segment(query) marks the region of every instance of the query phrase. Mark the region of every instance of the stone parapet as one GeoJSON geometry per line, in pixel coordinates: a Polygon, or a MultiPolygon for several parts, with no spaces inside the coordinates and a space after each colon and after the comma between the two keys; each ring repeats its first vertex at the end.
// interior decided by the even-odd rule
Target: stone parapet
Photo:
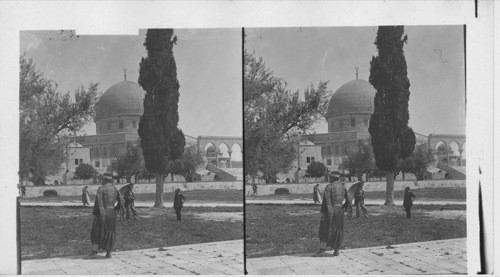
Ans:
{"type": "MultiPolygon", "coordinates": [[[[322,192],[328,183],[295,183],[293,184],[288,183],[286,184],[258,184],[258,195],[269,195],[274,194],[274,191],[278,188],[287,188],[291,194],[305,194],[313,192],[313,187],[317,184],[322,192]]],[[[434,188],[441,188],[448,187],[457,188],[466,186],[466,180],[425,180],[423,181],[396,181],[394,184],[395,191],[402,190],[408,185],[411,189],[434,188]]],[[[380,181],[378,182],[364,182],[364,191],[385,191],[386,187],[386,181],[380,181]]],[[[245,195],[252,195],[252,189],[251,185],[245,185],[245,195]]],[[[356,182],[346,182],[346,188],[348,188],[356,182]]]]}
{"type": "MultiPolygon", "coordinates": [[[[243,181],[236,181],[234,182],[198,182],[186,183],[182,182],[176,183],[164,183],[163,189],[165,193],[172,192],[177,188],[179,188],[183,191],[196,190],[239,190],[243,189],[243,181]]],[[[80,185],[62,186],[26,186],[26,197],[38,197],[43,196],[43,192],[47,190],[56,190],[59,196],[78,196],[82,194],[82,190],[85,184],[80,185]]],[[[156,183],[151,183],[149,184],[136,184],[134,188],[134,193],[155,193],[156,189],[156,183]]],[[[100,185],[98,184],[88,184],[88,190],[90,195],[95,195],[97,190],[100,185]]],[[[114,184],[118,190],[127,183],[122,183],[120,184],[114,184]]]]}

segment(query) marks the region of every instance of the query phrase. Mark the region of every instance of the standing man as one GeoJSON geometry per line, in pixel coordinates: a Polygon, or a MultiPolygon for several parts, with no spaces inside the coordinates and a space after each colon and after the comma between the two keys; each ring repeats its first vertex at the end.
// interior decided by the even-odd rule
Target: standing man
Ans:
{"type": "Polygon", "coordinates": [[[364,184],[365,183],[361,182],[356,189],[354,195],[355,200],[354,204],[356,207],[356,218],[359,218],[360,216],[360,208],[361,208],[363,215],[363,217],[367,217],[368,213],[364,204],[365,195],[363,190],[364,184]]]}
{"type": "Polygon", "coordinates": [[[183,203],[185,202],[186,198],[180,193],[180,189],[178,187],[176,190],[175,188],[174,203],[174,209],[177,217],[177,221],[181,221],[181,210],[183,207],[183,203]]]}
{"type": "Polygon", "coordinates": [[[98,249],[102,249],[106,251],[106,258],[111,258],[111,253],[114,248],[116,241],[116,225],[117,211],[124,211],[123,200],[117,188],[112,183],[112,173],[104,173],[102,177],[102,186],[98,187],[93,212],[93,219],[91,233],[92,253],[85,258],[91,259],[97,258],[98,249]]]}
{"type": "MultiPolygon", "coordinates": [[[[126,214],[126,220],[129,220],[131,213],[134,220],[137,220],[138,215],[136,210],[135,207],[135,196],[133,191],[134,189],[134,185],[135,184],[131,183],[124,186],[125,190],[123,194],[124,198],[126,214]]],[[[120,193],[122,192],[120,189],[120,193]]]]}
{"type": "Polygon", "coordinates": [[[416,197],[410,190],[410,188],[408,185],[405,189],[405,191],[403,205],[405,209],[406,213],[408,219],[411,219],[411,208],[416,197]]]}
{"type": "Polygon", "coordinates": [[[342,246],[344,231],[344,211],[342,202],[345,199],[347,203],[350,203],[348,193],[344,186],[344,184],[339,181],[341,173],[337,171],[334,171],[329,174],[330,179],[330,183],[325,187],[321,210],[321,219],[319,231],[320,249],[314,256],[323,256],[327,246],[334,248],[334,256],[338,256],[340,247],[342,246]]]}

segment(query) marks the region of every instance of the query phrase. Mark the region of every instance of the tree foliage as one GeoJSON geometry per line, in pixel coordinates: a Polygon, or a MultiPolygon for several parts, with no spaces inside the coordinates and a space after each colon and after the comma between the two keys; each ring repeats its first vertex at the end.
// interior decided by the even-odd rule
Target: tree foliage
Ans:
{"type": "Polygon", "coordinates": [[[323,163],[316,161],[309,164],[306,170],[306,176],[316,178],[323,177],[325,176],[327,172],[327,168],[323,163]]]}
{"type": "Polygon", "coordinates": [[[202,153],[193,146],[188,146],[190,147],[186,147],[182,155],[179,159],[175,161],[171,173],[174,174],[181,175],[185,178],[186,182],[193,182],[197,168],[201,165],[205,163],[202,153]]]}
{"type": "Polygon", "coordinates": [[[262,58],[257,58],[245,51],[244,56],[244,84],[245,144],[245,173],[255,177],[260,172],[268,183],[276,182],[276,173],[290,171],[293,162],[297,156],[297,145],[299,141],[299,135],[304,133],[315,123],[323,117],[327,109],[329,91],[327,89],[328,82],[320,82],[315,88],[312,84],[303,91],[303,99],[299,91],[293,92],[288,89],[286,82],[282,79],[274,76],[273,72],[266,67],[262,58]]]}
{"type": "Polygon", "coordinates": [[[182,155],[185,144],[185,136],[178,127],[179,117],[178,113],[179,91],[179,83],[177,79],[176,64],[173,53],[173,46],[176,40],[172,29],[148,29],[144,43],[147,53],[147,57],[141,59],[139,73],[139,84],[146,92],[144,100],[144,112],[140,120],[138,132],[141,139],[141,146],[147,170],[156,174],[156,188],[155,207],[163,207],[163,185],[164,177],[173,162],[182,155]]]}
{"type": "Polygon", "coordinates": [[[366,174],[366,180],[375,172],[376,168],[375,161],[371,144],[360,140],[356,145],[356,147],[352,147],[348,148],[346,154],[346,158],[343,163],[343,167],[349,171],[349,176],[356,176],[360,182],[364,174],[366,174]]]}
{"type": "Polygon", "coordinates": [[[399,160],[407,157],[413,152],[415,143],[415,135],[413,131],[408,125],[409,117],[408,104],[410,93],[409,89],[410,85],[407,75],[407,67],[403,47],[407,40],[403,26],[379,26],[375,43],[378,50],[378,57],[372,57],[369,81],[376,90],[374,105],[375,109],[370,121],[369,129],[376,165],[380,170],[385,171],[387,176],[386,205],[394,205],[393,197],[394,185],[394,173],[397,169],[399,160]]]}
{"type": "Polygon", "coordinates": [[[98,99],[97,83],[91,83],[86,91],[83,86],[75,90],[74,94],[68,93],[63,94],[58,91],[57,86],[53,81],[46,79],[40,71],[36,69],[34,62],[24,56],[20,56],[20,63],[20,147],[19,175],[22,180],[29,180],[35,182],[42,181],[46,176],[57,173],[66,159],[65,148],[69,142],[69,137],[83,128],[94,116],[95,105],[98,99]]]}
{"type": "Polygon", "coordinates": [[[145,170],[144,164],[144,160],[140,146],[137,144],[127,144],[125,149],[113,149],[112,153],[115,157],[111,164],[112,170],[117,172],[120,177],[126,178],[127,182],[131,182],[131,177],[135,176],[136,181],[141,172],[145,170]]]}
{"type": "Polygon", "coordinates": [[[92,165],[83,163],[79,165],[78,166],[74,174],[75,177],[80,180],[87,180],[92,178],[96,175],[96,171],[94,167],[92,165]]]}
{"type": "Polygon", "coordinates": [[[408,157],[402,161],[401,166],[401,171],[406,172],[412,173],[416,176],[417,180],[425,180],[425,174],[429,165],[434,161],[434,157],[431,152],[428,148],[426,144],[419,144],[415,149],[413,153],[408,157]]]}

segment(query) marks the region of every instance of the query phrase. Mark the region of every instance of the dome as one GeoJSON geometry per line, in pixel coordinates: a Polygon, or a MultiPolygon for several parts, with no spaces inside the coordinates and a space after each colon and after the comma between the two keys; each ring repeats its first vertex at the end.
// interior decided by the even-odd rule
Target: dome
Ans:
{"type": "Polygon", "coordinates": [[[346,83],[339,88],[330,99],[328,110],[327,119],[339,116],[360,113],[366,113],[373,114],[374,110],[374,106],[375,90],[369,82],[360,79],[356,79],[346,83]]]}
{"type": "Polygon", "coordinates": [[[96,116],[95,121],[119,115],[136,115],[141,116],[143,113],[143,104],[145,92],[139,84],[129,81],[122,81],[110,87],[100,98],[96,106],[96,116]]]}

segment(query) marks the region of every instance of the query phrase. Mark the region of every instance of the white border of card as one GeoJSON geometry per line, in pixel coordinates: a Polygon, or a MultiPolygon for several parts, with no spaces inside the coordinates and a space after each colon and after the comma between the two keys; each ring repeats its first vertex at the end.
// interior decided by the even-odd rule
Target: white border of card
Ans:
{"type": "Polygon", "coordinates": [[[0,274],[17,274],[16,237],[16,209],[18,158],[18,98],[19,30],[49,30],[72,29],[79,34],[136,34],[137,30],[152,27],[193,28],[212,28],[271,27],[413,25],[466,25],[466,68],[467,116],[466,120],[467,150],[467,217],[468,273],[475,274],[480,270],[478,208],[478,183],[482,185],[486,260],[490,273],[496,260],[496,273],[500,268],[500,258],[493,258],[494,249],[500,250],[500,240],[493,241],[494,223],[500,221],[499,215],[500,205],[493,201],[494,197],[500,199],[500,190],[494,190],[493,185],[499,178],[494,172],[494,156],[500,161],[500,150],[494,147],[494,135],[499,129],[500,112],[494,112],[494,105],[500,107],[498,97],[494,99],[494,73],[499,81],[500,75],[493,67],[498,64],[499,50],[494,57],[494,42],[500,45],[499,36],[493,37],[494,24],[500,27],[493,17],[495,10],[499,16],[499,5],[493,1],[475,1],[310,1],[260,1],[150,2],[93,2],[87,1],[65,2],[0,2],[0,65],[0,74],[3,85],[0,131],[0,144],[2,156],[0,163],[3,182],[0,186],[0,196],[3,204],[0,210],[2,247],[0,262],[0,274]]]}

